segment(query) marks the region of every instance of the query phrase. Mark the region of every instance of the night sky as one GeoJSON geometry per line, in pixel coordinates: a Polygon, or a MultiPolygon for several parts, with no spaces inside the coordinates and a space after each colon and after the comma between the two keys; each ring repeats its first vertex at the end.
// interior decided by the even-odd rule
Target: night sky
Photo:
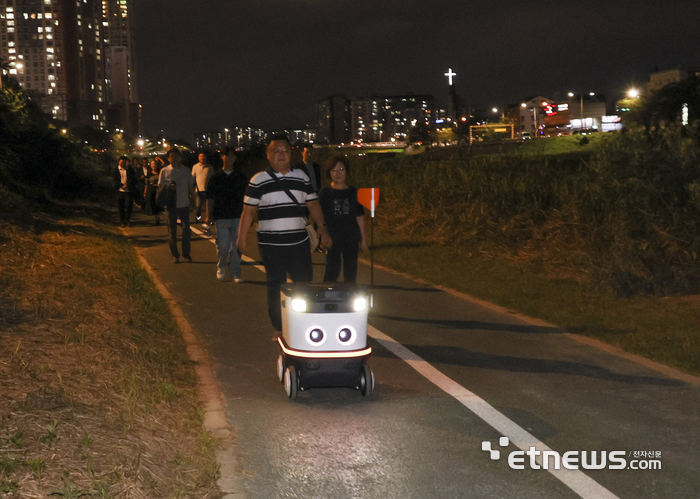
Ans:
{"type": "Polygon", "coordinates": [[[342,93],[349,98],[370,94],[399,95],[411,92],[433,94],[439,106],[446,107],[447,79],[443,74],[451,67],[456,73],[455,88],[465,103],[486,108],[497,107],[539,94],[553,99],[570,91],[604,93],[610,98],[632,86],[646,83],[650,71],[700,66],[700,0],[589,0],[585,2],[498,0],[134,0],[134,30],[139,96],[143,109],[143,127],[146,133],[165,132],[166,136],[191,141],[195,132],[220,130],[229,126],[256,126],[264,129],[315,126],[314,104],[331,94],[342,93]]]}

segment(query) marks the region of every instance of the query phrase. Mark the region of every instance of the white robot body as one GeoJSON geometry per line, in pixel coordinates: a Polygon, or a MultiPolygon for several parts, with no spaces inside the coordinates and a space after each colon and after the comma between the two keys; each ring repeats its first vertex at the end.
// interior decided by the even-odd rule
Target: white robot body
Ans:
{"type": "Polygon", "coordinates": [[[365,363],[372,350],[367,344],[367,320],[369,304],[369,295],[365,289],[354,285],[332,284],[291,283],[281,288],[282,335],[278,340],[281,351],[277,365],[278,376],[284,383],[290,398],[295,398],[297,389],[303,390],[307,388],[345,386],[358,389],[365,395],[371,394],[374,387],[374,378],[370,368],[365,363]]]}

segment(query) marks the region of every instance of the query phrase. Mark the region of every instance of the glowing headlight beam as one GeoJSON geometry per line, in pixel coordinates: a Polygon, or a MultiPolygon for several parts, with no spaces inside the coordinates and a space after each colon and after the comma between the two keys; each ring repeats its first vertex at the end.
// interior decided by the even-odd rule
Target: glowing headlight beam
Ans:
{"type": "Polygon", "coordinates": [[[353,305],[356,312],[364,311],[367,307],[367,302],[366,298],[356,298],[353,305]]]}
{"type": "Polygon", "coordinates": [[[292,310],[296,312],[305,312],[307,309],[307,305],[305,300],[303,299],[295,298],[297,299],[292,299],[292,310]]]}

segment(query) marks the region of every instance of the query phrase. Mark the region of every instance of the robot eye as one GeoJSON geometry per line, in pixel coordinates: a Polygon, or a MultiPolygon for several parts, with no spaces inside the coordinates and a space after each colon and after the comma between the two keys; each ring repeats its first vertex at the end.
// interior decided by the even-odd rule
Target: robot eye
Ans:
{"type": "Polygon", "coordinates": [[[312,328],[307,334],[307,340],[312,344],[318,345],[324,343],[325,339],[325,335],[324,331],[318,328],[312,328]]]}
{"type": "Polygon", "coordinates": [[[349,327],[343,327],[338,331],[337,336],[338,341],[342,344],[348,345],[354,342],[356,335],[353,329],[349,327]]]}

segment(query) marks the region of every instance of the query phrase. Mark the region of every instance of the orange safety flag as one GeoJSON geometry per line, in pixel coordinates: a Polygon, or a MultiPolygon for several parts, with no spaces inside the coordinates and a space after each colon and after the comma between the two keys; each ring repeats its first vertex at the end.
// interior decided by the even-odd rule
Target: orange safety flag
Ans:
{"type": "Polygon", "coordinates": [[[371,210],[373,217],[374,215],[374,210],[377,205],[379,201],[380,195],[378,188],[363,188],[358,190],[358,202],[366,208],[371,210]]]}

